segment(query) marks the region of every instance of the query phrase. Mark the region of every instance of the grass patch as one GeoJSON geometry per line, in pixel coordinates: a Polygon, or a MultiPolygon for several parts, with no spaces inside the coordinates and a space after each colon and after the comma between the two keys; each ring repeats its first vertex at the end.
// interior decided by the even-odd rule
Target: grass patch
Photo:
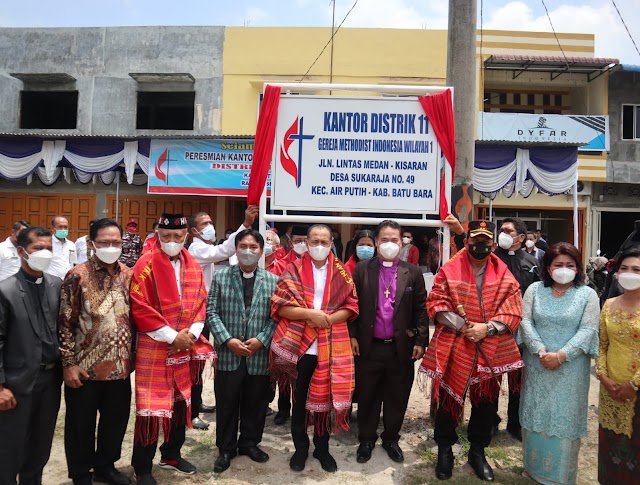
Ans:
{"type": "Polygon", "coordinates": [[[426,448],[421,455],[420,458],[424,461],[431,463],[435,463],[435,462],[437,458],[437,454],[430,448],[426,448]]]}
{"type": "Polygon", "coordinates": [[[501,447],[489,447],[485,449],[485,456],[492,459],[497,460],[501,462],[506,465],[509,465],[511,461],[511,457],[510,457],[505,449],[501,447]]]}

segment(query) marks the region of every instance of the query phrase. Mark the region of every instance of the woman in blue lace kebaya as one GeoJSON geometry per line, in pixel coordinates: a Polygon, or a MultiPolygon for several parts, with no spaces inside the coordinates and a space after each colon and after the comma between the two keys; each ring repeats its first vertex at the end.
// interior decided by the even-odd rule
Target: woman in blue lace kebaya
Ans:
{"type": "Polygon", "coordinates": [[[517,340],[526,346],[524,354],[525,369],[520,408],[523,439],[523,458],[525,470],[531,478],[542,484],[576,484],[580,438],[587,435],[587,420],[591,359],[598,355],[599,301],[594,290],[584,285],[586,280],[579,251],[570,243],[557,243],[544,254],[541,282],[532,283],[523,297],[523,317],[517,340]]]}

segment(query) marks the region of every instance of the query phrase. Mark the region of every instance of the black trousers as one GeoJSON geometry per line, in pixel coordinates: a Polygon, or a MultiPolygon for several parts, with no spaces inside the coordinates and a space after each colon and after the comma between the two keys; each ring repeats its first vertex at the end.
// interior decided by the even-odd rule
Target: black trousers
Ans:
{"type": "MultiPolygon", "coordinates": [[[[291,419],[291,429],[292,437],[296,451],[308,453],[310,441],[307,432],[307,415],[306,404],[311,380],[315,369],[317,365],[317,356],[313,355],[303,355],[298,362],[297,367],[298,376],[295,384],[293,408],[291,419]]],[[[321,435],[316,434],[314,430],[314,435],[313,440],[316,451],[320,453],[328,452],[329,446],[329,434],[327,431],[321,435]]]]}
{"type": "Polygon", "coordinates": [[[17,475],[21,485],[41,485],[43,469],[49,460],[58,412],[60,407],[62,379],[60,366],[55,369],[38,373],[32,392],[28,394],[15,394],[17,405],[14,409],[6,411],[0,411],[0,485],[15,485],[17,475]]]}
{"type": "MultiPolygon", "coordinates": [[[[184,405],[182,401],[174,405],[174,410],[169,437],[160,447],[161,457],[162,460],[177,460],[181,458],[181,449],[185,441],[186,427],[184,423],[179,423],[176,419],[176,413],[175,406],[184,405]]],[[[134,441],[132,460],[132,465],[137,476],[151,474],[154,459],[157,447],[157,441],[148,445],[144,446],[134,441]]]]}
{"type": "Polygon", "coordinates": [[[400,437],[399,433],[404,419],[414,378],[414,362],[410,360],[406,362],[400,362],[395,343],[384,343],[374,339],[368,357],[356,357],[355,371],[356,379],[356,393],[358,397],[358,406],[357,419],[359,431],[359,441],[376,443],[378,437],[377,430],[380,418],[380,413],[383,408],[383,418],[384,430],[381,437],[384,442],[397,442],[400,437]]]}
{"type": "Polygon", "coordinates": [[[270,394],[270,383],[268,375],[250,375],[247,369],[246,358],[242,358],[238,369],[231,371],[217,371],[215,376],[216,414],[216,444],[221,452],[234,452],[237,448],[244,449],[255,446],[261,442],[266,418],[266,410],[270,394]],[[240,428],[240,435],[238,439],[238,423],[240,428]]]}
{"type": "MultiPolygon", "coordinates": [[[[192,386],[191,393],[191,419],[198,417],[201,411],[202,399],[203,384],[197,384],[192,386]]],[[[202,334],[208,341],[211,334],[209,328],[205,325],[202,334]]]]}
{"type": "Polygon", "coordinates": [[[130,413],[131,397],[131,383],[129,378],[110,381],[84,381],[83,386],[76,389],[64,386],[66,409],[64,439],[69,478],[76,478],[89,474],[91,469],[98,470],[110,467],[120,459],[122,444],[126,430],[130,413]],[[98,412],[100,416],[97,431],[97,446],[96,443],[96,424],[98,412]]]}
{"type": "MultiPolygon", "coordinates": [[[[472,407],[467,432],[468,439],[472,446],[484,448],[491,443],[491,433],[498,407],[499,386],[491,381],[492,390],[490,399],[478,397],[478,384],[471,386],[470,393],[472,407]]],[[[449,396],[444,389],[440,389],[441,399],[436,416],[434,434],[434,439],[439,446],[451,446],[457,442],[458,438],[456,431],[463,408],[449,396]],[[455,413],[450,413],[451,409],[456,409],[455,413]]]]}

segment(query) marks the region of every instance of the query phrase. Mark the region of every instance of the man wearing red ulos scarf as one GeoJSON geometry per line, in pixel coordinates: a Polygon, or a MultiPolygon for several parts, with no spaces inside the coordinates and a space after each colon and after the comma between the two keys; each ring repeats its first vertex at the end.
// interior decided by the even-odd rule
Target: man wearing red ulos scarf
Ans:
{"type": "Polygon", "coordinates": [[[328,226],[318,224],[310,227],[307,234],[307,252],[299,259],[289,264],[283,274],[272,297],[272,317],[279,321],[271,345],[271,371],[278,380],[280,389],[285,389],[295,380],[294,402],[291,423],[292,437],[296,450],[290,461],[290,468],[295,471],[303,471],[308,456],[309,440],[306,429],[308,423],[314,423],[314,457],[318,459],[323,469],[329,472],[337,472],[337,464],[329,452],[329,436],[332,420],[337,428],[348,429],[348,418],[354,386],[354,363],[347,326],[347,321],[358,315],[357,297],[353,281],[341,263],[332,253],[332,233],[328,226]]]}
{"type": "Polygon", "coordinates": [[[199,380],[206,361],[215,358],[212,346],[200,335],[204,326],[207,295],[200,266],[183,247],[187,233],[187,221],[183,214],[161,214],[158,227],[158,241],[152,250],[140,258],[134,267],[131,285],[131,311],[138,332],[135,376],[136,418],[132,464],[135,470],[138,484],[151,485],[157,483],[150,473],[160,431],[164,433],[164,443],[160,446],[161,456],[160,467],[194,475],[197,468],[180,456],[180,452],[185,440],[185,426],[190,424],[191,386],[199,380]]]}
{"type": "Polygon", "coordinates": [[[444,480],[452,476],[454,460],[452,446],[457,440],[456,428],[458,424],[465,398],[469,394],[472,407],[467,433],[470,445],[468,461],[480,479],[493,482],[493,472],[486,460],[484,450],[490,443],[500,384],[501,375],[522,368],[523,363],[515,341],[514,335],[520,324],[522,301],[518,283],[505,265],[493,252],[496,244],[493,240],[496,225],[487,221],[470,221],[469,236],[465,241],[465,248],[459,252],[439,271],[427,300],[428,316],[436,322],[436,329],[420,369],[426,376],[435,380],[435,394],[432,398],[438,401],[434,437],[438,445],[437,478],[444,480]]]}

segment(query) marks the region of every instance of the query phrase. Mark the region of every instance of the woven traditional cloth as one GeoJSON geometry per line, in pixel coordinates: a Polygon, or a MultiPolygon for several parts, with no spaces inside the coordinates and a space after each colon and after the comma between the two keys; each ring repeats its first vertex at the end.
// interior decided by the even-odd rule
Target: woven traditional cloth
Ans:
{"type": "Polygon", "coordinates": [[[428,318],[434,319],[437,312],[451,311],[457,313],[459,303],[463,306],[470,321],[479,322],[497,321],[506,325],[510,331],[482,340],[482,346],[489,362],[485,360],[474,344],[462,334],[458,334],[442,325],[438,324],[419,371],[435,381],[436,400],[440,386],[453,397],[458,404],[462,405],[470,385],[477,384],[481,386],[480,396],[488,396],[491,392],[488,380],[493,378],[491,368],[496,376],[524,367],[514,336],[521,320],[522,300],[519,285],[504,263],[495,254],[490,254],[487,261],[482,290],[482,302],[478,298],[475,276],[467,252],[463,249],[444,265],[435,278],[433,288],[427,299],[428,318]]]}
{"type": "MultiPolygon", "coordinates": [[[[308,422],[313,422],[320,433],[330,429],[331,415],[335,412],[335,428],[348,429],[348,416],[355,384],[353,356],[346,322],[335,323],[328,328],[312,328],[303,321],[291,321],[278,316],[278,310],[285,305],[313,309],[314,290],[313,261],[307,252],[301,258],[289,264],[283,273],[272,297],[272,317],[279,321],[271,343],[270,368],[281,389],[288,389],[297,376],[296,364],[317,338],[318,346],[318,363],[311,380],[306,406],[309,417],[308,422]]],[[[331,253],[328,260],[327,279],[321,309],[330,315],[341,309],[352,310],[354,319],[359,313],[355,284],[341,262],[331,253]]]]}
{"type": "Polygon", "coordinates": [[[169,344],[154,340],[146,334],[167,325],[177,331],[190,328],[193,322],[205,321],[207,296],[200,267],[184,248],[179,254],[181,273],[181,297],[176,285],[170,283],[175,281],[175,271],[168,257],[157,244],[152,251],[142,256],[134,268],[131,286],[131,310],[138,336],[135,379],[136,411],[135,440],[144,445],[157,441],[161,425],[167,440],[176,401],[186,401],[186,406],[179,407],[185,412],[185,416],[174,416],[178,421],[191,425],[190,414],[191,386],[199,381],[206,360],[216,358],[212,346],[201,336],[196,342],[191,351],[168,355],[169,344]]]}

